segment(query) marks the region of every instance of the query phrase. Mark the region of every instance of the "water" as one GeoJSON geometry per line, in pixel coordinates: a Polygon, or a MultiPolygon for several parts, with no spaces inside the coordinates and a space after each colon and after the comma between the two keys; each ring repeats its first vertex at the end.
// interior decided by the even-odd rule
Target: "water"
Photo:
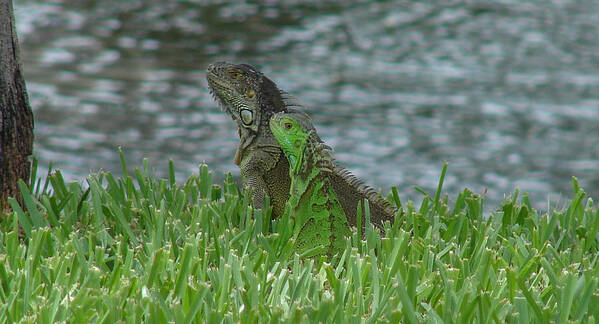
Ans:
{"type": "Polygon", "coordinates": [[[263,5],[217,1],[77,1],[71,0],[43,1],[19,0],[14,3],[27,85],[36,120],[35,154],[46,169],[50,161],[72,180],[82,181],[87,173],[101,169],[120,172],[117,148],[122,145],[130,165],[137,165],[146,156],[160,175],[165,175],[168,158],[174,160],[179,182],[197,170],[199,162],[206,162],[219,176],[224,172],[240,173],[232,161],[237,141],[234,123],[222,113],[207,91],[204,69],[208,63],[219,60],[252,63],[307,106],[323,139],[334,148],[336,158],[363,179],[387,192],[390,186],[397,185],[403,200],[422,197],[413,187],[417,185],[433,195],[444,160],[450,163],[444,189],[453,198],[464,187],[486,194],[491,207],[516,188],[529,192],[536,207],[546,208],[548,199],[559,206],[572,192],[571,177],[575,175],[590,196],[599,196],[599,4],[572,0],[546,2],[498,1],[447,1],[327,2],[265,1],[263,5]]]}

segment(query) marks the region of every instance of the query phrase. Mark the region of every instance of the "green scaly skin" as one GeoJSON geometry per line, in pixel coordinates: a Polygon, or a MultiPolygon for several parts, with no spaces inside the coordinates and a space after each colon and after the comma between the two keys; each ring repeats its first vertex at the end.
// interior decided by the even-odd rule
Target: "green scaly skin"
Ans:
{"type": "Polygon", "coordinates": [[[289,113],[278,113],[272,116],[270,122],[270,129],[290,163],[289,175],[291,179],[290,196],[286,211],[294,222],[295,251],[301,255],[311,250],[305,257],[310,257],[323,254],[333,255],[345,251],[345,239],[341,239],[351,235],[346,215],[336,194],[331,184],[330,177],[334,167],[332,158],[329,153],[329,147],[324,144],[317,134],[308,115],[299,111],[289,110],[289,113]]]}
{"type": "MultiPolygon", "coordinates": [[[[276,84],[252,66],[247,64],[235,64],[224,62],[216,62],[208,66],[206,76],[211,92],[222,107],[237,124],[240,142],[233,162],[240,167],[243,187],[251,191],[253,204],[257,208],[262,208],[265,195],[269,197],[275,218],[282,216],[289,196],[290,182],[288,161],[281,150],[269,127],[269,120],[272,115],[300,105],[290,96],[277,88],[276,84]]],[[[364,215],[365,200],[369,203],[372,224],[382,231],[384,221],[393,222],[396,209],[377,192],[353,176],[344,168],[333,162],[329,179],[331,185],[346,215],[350,226],[356,226],[358,222],[357,215],[358,202],[362,205],[361,215],[364,215]]],[[[363,218],[360,222],[364,228],[365,222],[363,218]]]]}

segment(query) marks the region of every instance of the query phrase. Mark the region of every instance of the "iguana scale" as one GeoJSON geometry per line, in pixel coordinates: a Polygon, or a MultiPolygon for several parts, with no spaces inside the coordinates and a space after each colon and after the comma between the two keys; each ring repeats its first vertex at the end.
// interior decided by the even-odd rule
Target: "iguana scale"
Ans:
{"type": "MultiPolygon", "coordinates": [[[[237,124],[240,142],[233,162],[240,167],[243,186],[253,192],[252,199],[255,207],[262,208],[264,194],[269,195],[274,217],[282,217],[289,195],[289,165],[269,127],[269,120],[272,115],[301,105],[285,92],[278,89],[276,84],[251,65],[245,64],[234,64],[226,62],[216,62],[207,67],[207,80],[212,94],[222,107],[237,124]]],[[[393,222],[395,209],[374,190],[364,184],[339,165],[334,162],[329,179],[334,190],[351,226],[356,226],[357,222],[356,218],[358,202],[368,198],[372,224],[382,229],[382,224],[386,221],[393,222]]]]}

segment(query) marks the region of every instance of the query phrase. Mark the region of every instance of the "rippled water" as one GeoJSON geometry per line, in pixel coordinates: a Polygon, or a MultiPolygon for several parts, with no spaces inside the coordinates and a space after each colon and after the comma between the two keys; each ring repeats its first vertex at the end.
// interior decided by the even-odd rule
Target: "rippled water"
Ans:
{"type": "Polygon", "coordinates": [[[197,164],[205,160],[216,173],[239,171],[232,161],[237,141],[234,123],[221,112],[207,91],[204,68],[211,61],[227,60],[252,63],[307,106],[323,139],[335,149],[337,159],[369,183],[385,189],[397,184],[403,199],[420,199],[414,185],[434,193],[443,162],[450,162],[445,189],[453,197],[464,187],[486,193],[492,205],[517,188],[530,192],[536,207],[545,207],[548,196],[557,204],[561,196],[570,197],[572,175],[593,197],[599,197],[599,4],[572,0],[546,2],[498,1],[450,1],[430,3],[418,1],[348,2],[341,4],[327,2],[265,1],[263,5],[217,1],[41,1],[19,0],[14,3],[27,85],[36,119],[35,153],[45,167],[51,161],[73,180],[82,180],[90,170],[120,171],[117,147],[122,146],[131,165],[140,165],[140,159],[147,156],[160,174],[165,174],[168,157],[174,160],[180,182],[197,170],[197,164]]]}

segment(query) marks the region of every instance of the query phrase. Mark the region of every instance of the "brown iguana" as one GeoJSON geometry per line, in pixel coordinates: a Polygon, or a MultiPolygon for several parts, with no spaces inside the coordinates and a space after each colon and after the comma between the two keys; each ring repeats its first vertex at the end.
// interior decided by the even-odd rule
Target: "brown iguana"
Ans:
{"type": "MultiPolygon", "coordinates": [[[[269,119],[276,112],[287,112],[289,107],[300,105],[288,95],[277,88],[276,84],[252,66],[247,64],[234,64],[226,62],[217,62],[207,66],[207,79],[211,92],[220,105],[237,123],[240,142],[233,162],[240,166],[243,186],[253,192],[252,199],[255,207],[259,208],[263,206],[264,193],[269,196],[273,210],[273,217],[282,217],[289,194],[289,164],[269,127],[269,119]]],[[[368,198],[371,214],[371,222],[380,229],[385,221],[393,222],[395,209],[372,188],[364,184],[339,165],[334,164],[330,180],[351,226],[356,226],[357,222],[356,218],[358,202],[368,198]]]]}

